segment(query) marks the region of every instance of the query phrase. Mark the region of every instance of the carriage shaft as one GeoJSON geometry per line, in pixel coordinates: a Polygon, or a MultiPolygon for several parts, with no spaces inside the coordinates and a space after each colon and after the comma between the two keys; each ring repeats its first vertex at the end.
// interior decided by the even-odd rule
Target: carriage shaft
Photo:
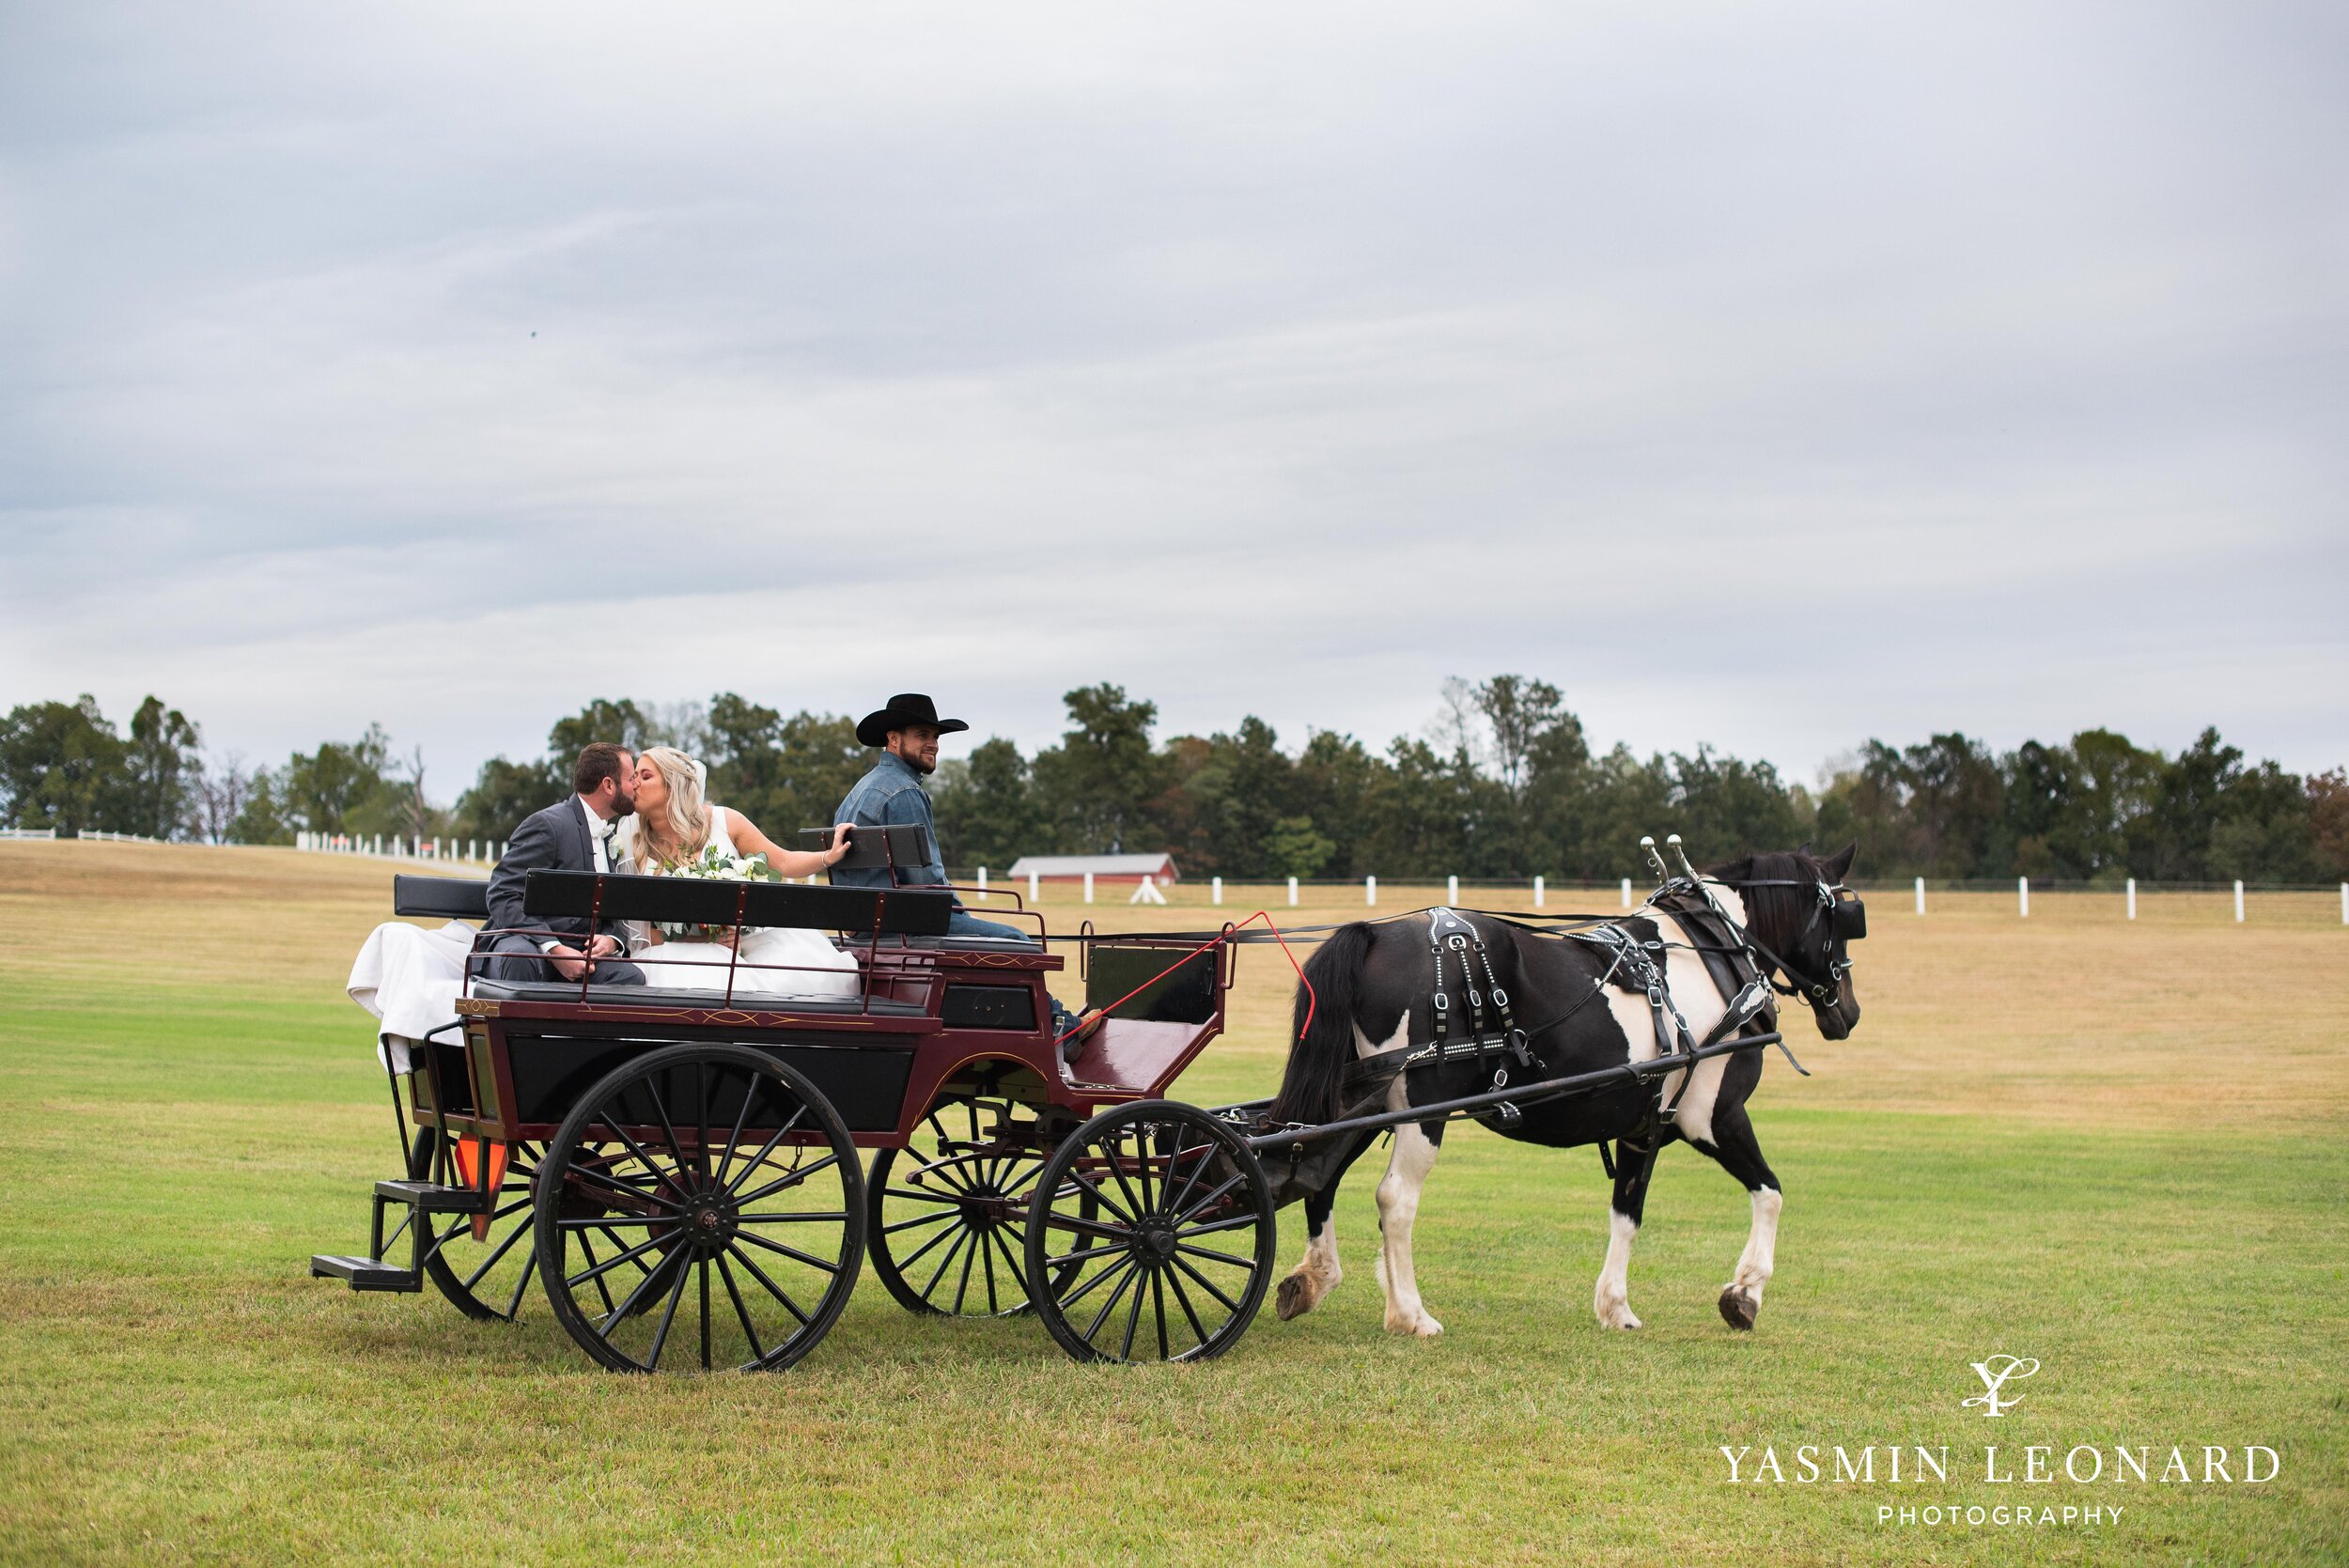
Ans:
{"type": "Polygon", "coordinates": [[[1782,1035],[1773,1031],[1695,1048],[1688,1051],[1565,1077],[1484,1092],[1477,1094],[1284,1131],[1251,1136],[1244,1142],[1257,1150],[1291,1147],[1343,1133],[1378,1130],[1494,1108],[1503,1103],[1525,1104],[1646,1080],[1689,1067],[1706,1059],[1779,1043],[1782,1035]]]}

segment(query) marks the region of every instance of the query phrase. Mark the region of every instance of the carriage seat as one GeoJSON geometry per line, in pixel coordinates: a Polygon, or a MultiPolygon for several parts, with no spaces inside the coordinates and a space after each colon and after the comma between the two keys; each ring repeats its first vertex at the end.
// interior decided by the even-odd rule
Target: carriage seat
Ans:
{"type": "MultiPolygon", "coordinates": [[[[803,1014],[858,1015],[861,1011],[894,1017],[924,1017],[927,1011],[921,1003],[876,996],[865,1008],[857,997],[794,998],[772,993],[739,991],[729,1005],[720,991],[590,983],[583,997],[588,1005],[707,1008],[728,1005],[736,1009],[803,1014]]],[[[578,984],[554,981],[520,982],[477,978],[471,984],[471,995],[480,999],[573,1003],[582,1001],[582,988],[578,984]]]]}

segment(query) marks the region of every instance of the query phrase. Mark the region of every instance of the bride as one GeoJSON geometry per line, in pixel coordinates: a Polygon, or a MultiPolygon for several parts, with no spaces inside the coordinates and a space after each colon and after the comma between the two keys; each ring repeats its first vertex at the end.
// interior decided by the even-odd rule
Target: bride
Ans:
{"type": "MultiPolygon", "coordinates": [[[[847,854],[847,828],[836,828],[831,846],[821,853],[783,849],[740,814],[707,800],[705,765],[672,747],[651,745],[640,753],[635,766],[635,812],[623,830],[626,849],[639,875],[662,875],[697,861],[712,846],[732,859],[763,854],[770,868],[784,876],[808,876],[826,870],[847,854]]],[[[745,928],[738,950],[731,936],[712,941],[666,939],[646,927],[630,943],[630,955],[645,970],[648,986],[724,990],[730,961],[740,959],[733,973],[733,989],[811,998],[854,996],[859,990],[857,961],[817,930],[777,928],[745,928]]]]}

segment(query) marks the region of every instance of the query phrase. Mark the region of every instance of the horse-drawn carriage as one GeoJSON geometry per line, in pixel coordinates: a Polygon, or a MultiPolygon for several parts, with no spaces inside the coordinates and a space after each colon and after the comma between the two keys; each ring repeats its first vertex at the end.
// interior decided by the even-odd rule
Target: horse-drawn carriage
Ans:
{"type": "MultiPolygon", "coordinates": [[[[523,902],[529,917],[822,929],[858,961],[856,995],[809,1001],[727,986],[723,991],[469,976],[454,1022],[419,1042],[385,1041],[403,1169],[375,1185],[369,1251],[312,1258],[312,1272],[366,1291],[419,1292],[428,1282],[470,1317],[514,1318],[538,1285],[557,1319],[591,1358],[613,1370],[788,1367],[817,1345],[843,1311],[867,1256],[891,1296],[916,1313],[971,1316],[1033,1312],[1077,1359],[1191,1359],[1218,1356],[1245,1333],[1272,1279],[1277,1206],[1334,1181],[1327,1159],[1384,1129],[1463,1116],[1512,1116],[1546,1101],[1651,1084],[1710,1057],[1776,1042],[1766,1017],[1641,1060],[1506,1085],[1306,1125],[1271,1120],[1268,1101],[1207,1109],[1167,1098],[1171,1084],[1221,1030],[1242,931],[1054,937],[1034,910],[1034,939],[948,937],[952,893],[531,871],[523,902]],[[1056,944],[1077,948],[1093,1023],[1056,1036],[1046,979],[1066,964],[1056,944]]],[[[400,915],[485,920],[484,883],[400,876],[394,905],[400,915]]],[[[1486,1040],[1480,997],[1476,1053],[1524,1041],[1486,1040]]]]}

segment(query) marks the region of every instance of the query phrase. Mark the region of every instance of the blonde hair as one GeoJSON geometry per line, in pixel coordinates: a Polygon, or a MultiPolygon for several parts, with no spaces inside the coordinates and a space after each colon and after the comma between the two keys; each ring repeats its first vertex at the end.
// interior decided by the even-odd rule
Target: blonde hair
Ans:
{"type": "Polygon", "coordinates": [[[639,753],[640,760],[651,763],[661,775],[669,795],[659,824],[640,817],[641,872],[655,873],[663,866],[674,866],[698,858],[709,842],[713,817],[705,799],[707,769],[702,763],[669,746],[650,746],[639,753]],[[672,842],[666,853],[655,851],[655,835],[672,842]]]}

